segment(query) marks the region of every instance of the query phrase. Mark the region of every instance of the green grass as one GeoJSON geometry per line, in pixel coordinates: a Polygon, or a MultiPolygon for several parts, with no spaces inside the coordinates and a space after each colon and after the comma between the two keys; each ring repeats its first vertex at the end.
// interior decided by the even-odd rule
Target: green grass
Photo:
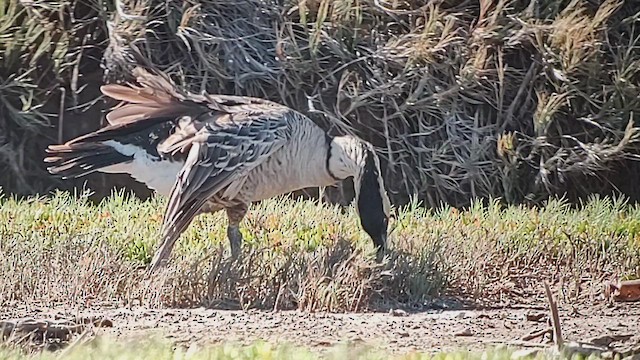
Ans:
{"type": "MultiPolygon", "coordinates": [[[[176,347],[166,342],[154,338],[150,339],[121,342],[116,342],[109,338],[98,337],[81,344],[72,346],[60,352],[37,352],[30,355],[19,349],[0,348],[0,358],[10,360],[32,359],[36,360],[63,359],[73,360],[108,359],[185,359],[250,360],[267,359],[271,360],[290,359],[310,360],[315,359],[361,359],[374,360],[381,359],[415,360],[430,359],[434,360],[489,359],[494,360],[509,359],[514,349],[499,347],[480,352],[465,351],[461,350],[455,352],[431,354],[415,352],[400,354],[392,354],[366,347],[361,347],[344,344],[323,350],[311,350],[301,347],[282,345],[275,346],[265,342],[257,342],[250,345],[222,344],[206,346],[176,347]]],[[[537,356],[530,359],[552,359],[551,352],[547,353],[541,351],[537,356]]]]}
{"type": "Polygon", "coordinates": [[[594,198],[577,209],[556,199],[541,208],[503,207],[495,200],[484,207],[478,203],[463,211],[448,207],[432,211],[414,204],[398,211],[390,239],[392,250],[384,264],[375,264],[369,238],[360,227],[357,216],[351,207],[343,214],[340,209],[315,202],[282,198],[266,201],[252,207],[242,227],[245,238],[244,255],[235,262],[228,257],[225,213],[205,215],[196,219],[178,243],[169,267],[156,278],[147,279],[144,271],[156,248],[165,199],[160,198],[144,201],[117,194],[95,206],[87,197],[60,193],[48,198],[37,198],[21,201],[5,198],[0,202],[0,305],[18,301],[81,303],[88,297],[117,302],[162,306],[213,305],[222,301],[244,308],[295,308],[307,310],[358,311],[382,304],[420,305],[441,294],[457,294],[481,300],[506,295],[503,282],[511,281],[514,287],[524,286],[528,278],[543,279],[570,287],[566,296],[587,296],[600,289],[601,279],[613,277],[638,277],[640,273],[640,206],[627,205],[626,201],[594,198]]]}
{"type": "MultiPolygon", "coordinates": [[[[503,206],[497,201],[463,210],[447,207],[431,211],[414,204],[398,211],[392,225],[391,252],[383,264],[375,263],[369,237],[362,231],[353,208],[341,209],[316,202],[278,198],[253,206],[241,228],[246,239],[241,259],[229,259],[225,213],[204,215],[195,221],[178,244],[167,269],[149,279],[145,271],[157,243],[165,199],[156,197],[147,201],[116,194],[96,206],[84,195],[59,194],[19,201],[9,198],[0,199],[0,309],[24,304],[83,305],[89,300],[123,305],[164,306],[220,305],[244,308],[294,308],[311,311],[359,311],[387,306],[428,304],[435,296],[458,295],[477,301],[502,301],[515,293],[540,299],[542,279],[563,287],[558,302],[571,302],[578,298],[600,296],[603,279],[639,277],[640,273],[640,207],[621,200],[594,198],[577,208],[555,199],[543,207],[503,206]]],[[[250,359],[313,358],[348,358],[381,359],[390,357],[380,351],[343,346],[320,353],[305,349],[257,343],[247,347],[229,344],[186,350],[153,340],[119,344],[100,337],[65,349],[64,358],[250,359]]],[[[509,358],[511,351],[503,349],[480,353],[404,354],[399,359],[496,359],[509,358]]],[[[21,348],[5,348],[0,350],[0,358],[25,359],[21,348]]],[[[28,356],[41,359],[55,358],[61,354],[44,352],[28,356]]]]}

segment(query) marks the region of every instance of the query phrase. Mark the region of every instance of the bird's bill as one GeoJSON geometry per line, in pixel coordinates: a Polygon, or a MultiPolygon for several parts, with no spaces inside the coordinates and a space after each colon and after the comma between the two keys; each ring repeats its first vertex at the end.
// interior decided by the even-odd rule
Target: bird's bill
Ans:
{"type": "Polygon", "coordinates": [[[379,239],[373,241],[377,244],[376,249],[376,259],[377,263],[382,261],[387,250],[387,234],[382,234],[379,239]]]}

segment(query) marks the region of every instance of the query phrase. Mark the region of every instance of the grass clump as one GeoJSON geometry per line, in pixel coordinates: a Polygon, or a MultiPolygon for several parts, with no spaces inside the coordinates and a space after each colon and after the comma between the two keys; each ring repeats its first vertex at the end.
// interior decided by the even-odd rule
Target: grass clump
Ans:
{"type": "Polygon", "coordinates": [[[145,271],[156,247],[165,198],[143,201],[117,193],[95,206],[84,197],[59,193],[51,198],[34,198],[26,200],[3,199],[0,214],[0,305],[5,306],[18,302],[32,302],[84,304],[88,299],[151,306],[212,306],[241,308],[361,311],[390,306],[428,306],[436,296],[454,295],[506,305],[511,301],[535,301],[542,294],[540,278],[545,278],[566,288],[562,295],[573,299],[592,299],[600,296],[601,280],[623,276],[632,277],[640,275],[640,207],[629,205],[624,201],[594,198],[576,209],[559,200],[550,201],[545,207],[502,206],[497,202],[477,204],[466,210],[445,207],[437,211],[428,210],[415,203],[398,211],[390,239],[392,250],[383,264],[375,263],[369,238],[361,229],[355,211],[349,207],[344,215],[340,208],[315,202],[282,198],[265,201],[251,209],[242,227],[246,240],[242,257],[233,261],[227,252],[226,223],[223,213],[200,216],[182,236],[167,269],[157,277],[147,278],[145,271]]]}
{"type": "MultiPolygon", "coordinates": [[[[65,359],[159,359],[216,359],[220,360],[231,359],[243,360],[294,359],[310,360],[315,359],[361,359],[372,360],[376,359],[423,360],[493,359],[494,360],[509,359],[514,350],[505,347],[478,351],[467,351],[461,350],[453,352],[431,354],[416,352],[400,354],[392,354],[366,347],[349,344],[344,344],[320,351],[316,350],[312,351],[306,348],[283,345],[275,346],[265,342],[259,341],[249,345],[241,345],[229,343],[214,345],[192,345],[188,348],[172,346],[166,342],[154,338],[148,339],[139,339],[119,342],[107,337],[98,337],[82,343],[76,344],[59,352],[45,352],[29,355],[19,350],[0,347],[0,358],[11,360],[34,359],[32,360],[65,359]]],[[[531,359],[557,359],[558,357],[546,352],[541,352],[531,359]]]]}

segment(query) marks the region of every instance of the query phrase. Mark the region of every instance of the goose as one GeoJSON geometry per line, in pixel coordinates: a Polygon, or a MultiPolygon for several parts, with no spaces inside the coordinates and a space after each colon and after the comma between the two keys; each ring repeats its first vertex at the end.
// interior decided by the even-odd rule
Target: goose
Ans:
{"type": "Polygon", "coordinates": [[[132,71],[137,83],[103,85],[100,90],[105,95],[121,102],[106,114],[108,125],[98,130],[78,137],[60,145],[49,145],[44,161],[49,164],[48,171],[64,179],[80,177],[94,172],[113,173],[126,173],[168,199],[161,229],[161,243],[150,265],[151,272],[166,264],[175,243],[197,215],[225,210],[228,220],[227,230],[232,256],[238,256],[242,242],[239,226],[248,210],[250,204],[304,188],[330,186],[348,178],[354,181],[356,210],[362,227],[374,243],[378,261],[383,257],[386,249],[390,204],[381,175],[380,161],[371,143],[353,135],[331,136],[304,114],[278,103],[253,97],[189,93],[180,89],[160,70],[153,74],[137,65],[132,71]]]}

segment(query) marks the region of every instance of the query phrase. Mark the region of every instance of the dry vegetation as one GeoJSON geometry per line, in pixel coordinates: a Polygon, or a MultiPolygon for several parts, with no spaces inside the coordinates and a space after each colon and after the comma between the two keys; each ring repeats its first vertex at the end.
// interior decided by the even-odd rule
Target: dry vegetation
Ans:
{"type": "MultiPolygon", "coordinates": [[[[74,360],[116,358],[139,359],[216,359],[221,360],[296,359],[306,360],[317,359],[344,359],[348,358],[374,360],[390,359],[390,354],[378,350],[365,347],[339,346],[320,353],[302,347],[290,346],[273,346],[264,342],[260,342],[247,346],[242,346],[235,344],[227,344],[202,348],[197,346],[186,348],[179,347],[175,348],[164,341],[157,339],[149,339],[136,342],[130,341],[125,343],[115,342],[111,339],[100,338],[68,348],[63,354],[65,359],[74,360]]],[[[507,349],[493,349],[482,352],[470,352],[462,351],[432,355],[415,352],[392,357],[399,360],[444,360],[483,359],[504,360],[509,359],[514,350],[507,349]]],[[[0,357],[7,360],[32,359],[37,360],[60,359],[60,354],[44,353],[29,357],[19,350],[4,350],[0,349],[0,357]]],[[[536,359],[553,359],[552,354],[539,354],[536,359]]]]}
{"type": "Polygon", "coordinates": [[[79,112],[92,105],[93,101],[86,103],[86,82],[91,81],[92,66],[86,66],[87,58],[101,56],[95,45],[104,35],[101,30],[102,22],[97,20],[100,14],[106,16],[96,3],[80,1],[34,1],[2,0],[0,4],[0,170],[2,174],[0,183],[6,193],[31,194],[51,187],[52,180],[42,165],[43,152],[47,143],[61,141],[63,133],[58,127],[64,125],[64,114],[79,112]]]}
{"type": "Polygon", "coordinates": [[[109,50],[105,59],[114,74],[127,74],[127,44],[138,39],[144,43],[153,62],[195,90],[252,95],[274,99],[311,115],[334,133],[354,132],[375,143],[385,160],[387,181],[397,203],[405,202],[412,193],[433,207],[443,201],[455,206],[468,205],[470,198],[500,196],[510,202],[537,201],[549,194],[567,193],[573,198],[596,192],[611,192],[611,183],[624,188],[625,184],[612,179],[616,169],[631,175],[634,170],[627,167],[638,152],[635,122],[640,111],[638,31],[636,27],[637,8],[621,1],[404,1],[400,2],[374,1],[198,1],[183,5],[150,1],[136,1],[129,11],[137,20],[116,15],[109,50]]]}
{"type": "MultiPolygon", "coordinates": [[[[100,125],[95,105],[90,116],[82,116],[84,109],[91,106],[101,72],[97,64],[104,61],[106,82],[127,78],[129,44],[139,40],[152,62],[191,90],[261,96],[287,104],[309,115],[333,133],[354,132],[374,142],[385,161],[386,177],[396,203],[405,203],[413,193],[432,207],[444,202],[457,206],[468,204],[472,198],[500,197],[510,202],[539,201],[551,194],[566,194],[571,201],[593,193],[624,192],[635,202],[638,190],[629,179],[636,178],[638,149],[637,122],[640,112],[638,7],[619,0],[566,1],[547,0],[417,1],[351,1],[202,0],[186,2],[144,0],[100,1],[95,0],[29,1],[6,0],[1,2],[0,39],[0,96],[8,100],[2,102],[2,147],[5,191],[24,194],[49,189],[39,165],[42,147],[100,125]],[[48,135],[32,145],[29,141],[42,132],[48,135]]],[[[98,186],[112,186],[113,177],[98,186]]]]}
{"type": "Polygon", "coordinates": [[[484,207],[477,204],[466,212],[446,207],[437,211],[429,211],[414,204],[398,213],[391,238],[393,250],[385,264],[375,264],[369,242],[350,206],[344,215],[341,209],[308,201],[281,199],[267,201],[251,210],[242,229],[246,240],[243,256],[234,262],[227,256],[224,214],[200,216],[182,238],[169,268],[157,278],[146,279],[145,269],[155,248],[164,199],[142,201],[118,195],[93,206],[85,196],[74,197],[61,193],[51,198],[22,201],[4,199],[0,216],[0,305],[7,306],[18,303],[81,304],[101,302],[150,306],[212,306],[230,308],[288,309],[342,311],[358,311],[395,306],[428,307],[435,296],[461,295],[480,304],[503,306],[515,303],[541,303],[541,280],[546,279],[564,288],[563,301],[602,301],[602,281],[640,276],[640,208],[611,200],[592,200],[577,210],[560,201],[553,201],[543,208],[502,207],[495,201],[484,207]]]}

